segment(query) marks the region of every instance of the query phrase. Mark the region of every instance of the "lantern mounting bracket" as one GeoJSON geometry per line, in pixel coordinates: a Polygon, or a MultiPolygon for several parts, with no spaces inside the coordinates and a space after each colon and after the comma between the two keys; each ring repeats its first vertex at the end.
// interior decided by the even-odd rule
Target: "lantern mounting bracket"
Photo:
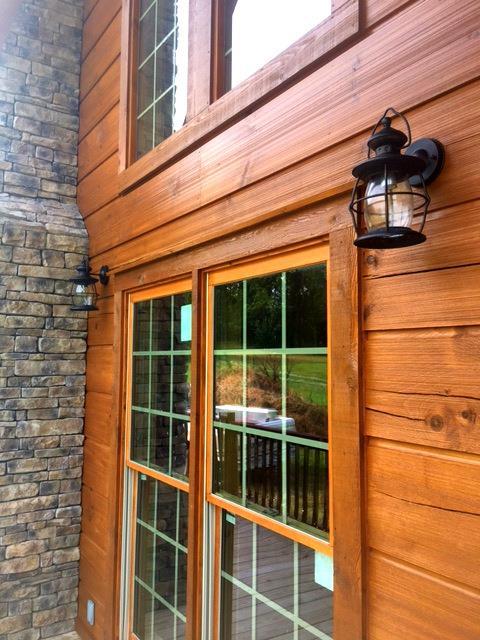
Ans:
{"type": "Polygon", "coordinates": [[[108,266],[104,265],[100,268],[98,275],[99,280],[102,285],[104,285],[104,286],[108,284],[109,280],[108,272],[109,270],[108,266]]]}
{"type": "MultiPolygon", "coordinates": [[[[412,143],[405,151],[405,155],[415,156],[423,159],[426,165],[421,174],[426,185],[432,183],[440,174],[444,166],[445,158],[445,152],[443,144],[437,140],[432,138],[421,138],[412,143]]],[[[422,183],[419,175],[410,176],[409,183],[414,187],[421,187],[422,183]]]]}

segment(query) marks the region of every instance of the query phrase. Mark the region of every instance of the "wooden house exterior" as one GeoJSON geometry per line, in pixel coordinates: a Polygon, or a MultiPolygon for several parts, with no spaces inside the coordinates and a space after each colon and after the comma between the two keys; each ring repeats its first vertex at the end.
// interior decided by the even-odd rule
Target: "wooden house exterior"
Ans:
{"type": "MultiPolygon", "coordinates": [[[[138,3],[133,0],[86,0],[81,85],[78,201],[89,235],[92,271],[107,264],[111,280],[100,290],[99,311],[89,314],[78,631],[83,640],[135,639],[131,580],[136,516],[123,507],[135,499],[135,484],[145,471],[130,455],[133,328],[134,304],[191,290],[191,336],[189,434],[189,482],[165,480],[188,504],[187,597],[178,638],[210,640],[254,637],[223,633],[219,553],[223,509],[238,521],[246,515],[238,505],[216,496],[207,472],[212,466],[212,367],[212,286],[323,262],[328,265],[328,391],[331,518],[330,542],[313,543],[309,533],[287,534],[294,542],[334,558],[333,637],[337,640],[477,640],[480,636],[480,367],[480,166],[475,142],[480,140],[480,5],[477,0],[333,0],[332,14],[284,53],[229,91],[225,91],[220,45],[225,4],[219,0],[190,0],[188,111],[184,126],[135,161],[134,126],[138,3]],[[408,116],[415,138],[435,137],[446,146],[445,170],[429,189],[432,198],[424,245],[391,251],[357,250],[348,205],[353,182],[351,168],[365,156],[367,138],[378,117],[391,105],[408,116]],[[88,600],[95,602],[95,624],[87,622],[88,600]]],[[[321,637],[295,621],[295,631],[278,637],[294,639],[321,637]]],[[[289,527],[284,523],[271,529],[281,537],[289,527]]],[[[263,600],[257,600],[256,616],[261,619],[263,600]]],[[[252,516],[259,529],[267,522],[252,516]]]]}

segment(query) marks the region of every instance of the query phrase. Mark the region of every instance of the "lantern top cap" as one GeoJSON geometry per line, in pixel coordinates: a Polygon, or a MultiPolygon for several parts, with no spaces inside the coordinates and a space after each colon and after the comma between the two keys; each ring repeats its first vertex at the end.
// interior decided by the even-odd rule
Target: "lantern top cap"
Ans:
{"type": "Polygon", "coordinates": [[[379,122],[373,131],[372,134],[367,143],[370,150],[375,152],[377,156],[386,153],[399,153],[406,146],[409,141],[409,137],[403,131],[396,129],[391,126],[392,119],[388,116],[384,115],[379,122]],[[382,125],[382,129],[377,130],[379,124],[382,125]]]}
{"type": "Polygon", "coordinates": [[[98,279],[91,275],[91,268],[86,257],[82,262],[76,269],[78,275],[70,278],[70,282],[75,284],[87,286],[92,285],[98,282],[98,279]]]}

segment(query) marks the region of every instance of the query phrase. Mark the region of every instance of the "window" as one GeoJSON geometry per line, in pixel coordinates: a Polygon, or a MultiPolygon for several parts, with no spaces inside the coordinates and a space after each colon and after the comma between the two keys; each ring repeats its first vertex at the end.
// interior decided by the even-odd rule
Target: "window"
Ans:
{"type": "Polygon", "coordinates": [[[130,512],[133,553],[132,561],[130,630],[138,640],[153,640],[159,638],[184,639],[186,625],[189,469],[191,309],[190,283],[185,281],[170,287],[163,287],[154,292],[132,296],[130,342],[130,400],[127,426],[130,434],[126,465],[133,491],[127,507],[130,512]]]}
{"type": "Polygon", "coordinates": [[[359,489],[358,425],[345,401],[355,377],[342,380],[354,351],[339,355],[339,348],[348,333],[341,327],[353,327],[353,309],[339,283],[340,268],[330,269],[330,247],[316,245],[206,271],[193,284],[189,278],[128,295],[127,406],[125,523],[122,640],[183,640],[193,629],[202,630],[201,640],[343,640],[352,634],[337,621],[348,610],[347,622],[361,619],[359,581],[359,489]],[[332,351],[338,361],[333,385],[332,351]],[[340,579],[334,583],[334,567],[338,561],[340,579]],[[335,321],[330,322],[335,298],[335,321]]]}
{"type": "Polygon", "coordinates": [[[126,190],[214,130],[238,117],[254,102],[259,105],[268,99],[274,89],[296,77],[305,67],[320,63],[323,55],[358,31],[358,0],[347,0],[337,3],[330,0],[263,0],[259,3],[255,0],[126,0],[126,13],[124,41],[128,43],[128,50],[122,58],[125,80],[122,91],[122,125],[124,133],[120,141],[121,190],[126,190]],[[194,118],[210,106],[208,119],[194,118]],[[162,154],[155,151],[162,142],[162,154]],[[217,108],[213,104],[223,96],[217,108]]]}
{"type": "Polygon", "coordinates": [[[298,0],[293,3],[289,0],[224,0],[224,31],[223,54],[225,59],[224,78],[224,90],[227,91],[255,73],[259,69],[282,52],[329,16],[331,12],[331,0],[298,0]]]}
{"type": "Polygon", "coordinates": [[[138,11],[137,92],[136,107],[136,158],[140,157],[153,148],[183,126],[186,117],[187,101],[189,0],[140,0],[138,11]]]}

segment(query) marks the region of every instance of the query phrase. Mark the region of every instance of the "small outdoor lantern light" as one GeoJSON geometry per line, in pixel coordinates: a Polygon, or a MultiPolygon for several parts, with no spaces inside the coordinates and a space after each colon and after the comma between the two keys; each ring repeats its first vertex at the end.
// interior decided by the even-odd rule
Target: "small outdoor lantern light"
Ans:
{"type": "Polygon", "coordinates": [[[77,267],[77,275],[70,279],[73,284],[73,289],[72,293],[73,299],[72,311],[93,311],[98,310],[96,303],[98,295],[96,289],[96,284],[99,280],[105,286],[108,282],[108,267],[102,266],[97,278],[92,275],[90,265],[86,257],[81,264],[77,267]]]}
{"type": "Polygon", "coordinates": [[[436,140],[424,138],[412,143],[410,126],[405,116],[392,108],[388,108],[376,124],[368,141],[368,159],[355,166],[352,172],[353,176],[357,179],[349,206],[357,236],[354,245],[363,248],[382,249],[404,247],[419,244],[427,240],[423,232],[430,201],[426,185],[436,179],[443,168],[444,160],[444,150],[442,144],[436,140]],[[403,119],[408,135],[392,127],[389,111],[403,119]],[[422,214],[419,231],[411,228],[416,211],[422,214]],[[371,157],[373,151],[375,156],[371,157]]]}

